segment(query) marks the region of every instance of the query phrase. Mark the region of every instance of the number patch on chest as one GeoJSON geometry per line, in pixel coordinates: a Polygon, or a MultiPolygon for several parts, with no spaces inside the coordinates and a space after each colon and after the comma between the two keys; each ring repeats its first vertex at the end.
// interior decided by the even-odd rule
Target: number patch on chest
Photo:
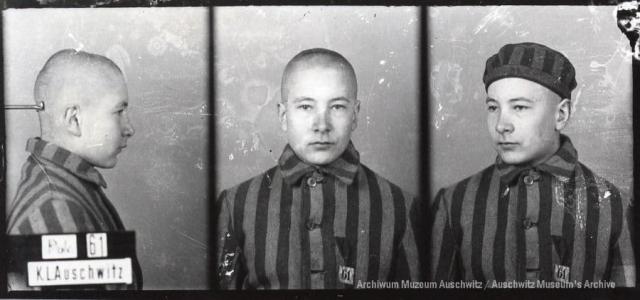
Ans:
{"type": "Polygon", "coordinates": [[[338,278],[339,276],[339,281],[345,284],[349,284],[353,285],[354,283],[354,269],[350,267],[342,266],[340,266],[339,269],[338,278]]]}
{"type": "Polygon", "coordinates": [[[570,268],[566,266],[555,264],[554,265],[554,280],[561,282],[569,282],[570,270],[570,268]]]}

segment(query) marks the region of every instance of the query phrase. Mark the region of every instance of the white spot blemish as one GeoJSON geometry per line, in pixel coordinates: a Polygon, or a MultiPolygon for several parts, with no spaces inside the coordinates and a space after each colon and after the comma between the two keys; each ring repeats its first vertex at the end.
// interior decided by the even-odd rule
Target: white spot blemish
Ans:
{"type": "Polygon", "coordinates": [[[234,158],[233,154],[230,154],[229,156],[229,160],[233,160],[234,158]]]}
{"type": "Polygon", "coordinates": [[[72,33],[69,33],[68,35],[74,42],[78,44],[78,45],[74,50],[77,52],[83,50],[84,46],[84,44],[80,42],[79,43],[75,37],[74,37],[72,33]]]}
{"type": "Polygon", "coordinates": [[[484,29],[484,32],[487,32],[486,26],[490,23],[498,22],[502,23],[499,25],[512,25],[506,20],[509,15],[507,7],[499,7],[488,14],[481,20],[480,24],[476,26],[474,34],[478,34],[482,30],[484,29]]]}
{"type": "Polygon", "coordinates": [[[576,206],[575,215],[575,221],[579,226],[580,230],[584,230],[586,226],[585,213],[585,207],[584,199],[586,199],[586,195],[583,194],[583,190],[585,183],[581,180],[580,182],[576,182],[577,187],[573,200],[576,206]]]}
{"type": "Polygon", "coordinates": [[[637,9],[637,1],[627,1],[629,2],[624,2],[620,4],[618,4],[617,9],[618,10],[626,10],[637,9]]]}
{"type": "Polygon", "coordinates": [[[383,78],[382,78],[379,80],[379,84],[382,84],[383,83],[385,79],[383,78]]]}
{"type": "Polygon", "coordinates": [[[195,166],[200,170],[203,170],[204,165],[202,159],[200,158],[198,158],[198,160],[195,166]]]}
{"type": "Polygon", "coordinates": [[[385,65],[386,63],[386,61],[385,60],[381,60],[380,63],[380,65],[385,65]]]}
{"type": "Polygon", "coordinates": [[[610,197],[611,193],[608,191],[607,190],[604,194],[604,198],[606,198],[610,197]]]}
{"type": "Polygon", "coordinates": [[[158,56],[163,54],[166,51],[167,47],[167,42],[161,37],[152,37],[149,41],[147,47],[147,51],[154,56],[158,56]]]}

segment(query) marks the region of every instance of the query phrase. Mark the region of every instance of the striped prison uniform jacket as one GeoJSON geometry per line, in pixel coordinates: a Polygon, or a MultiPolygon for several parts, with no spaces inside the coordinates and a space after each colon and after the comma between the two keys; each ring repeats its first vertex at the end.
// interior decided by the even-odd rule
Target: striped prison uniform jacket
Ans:
{"type": "MultiPolygon", "coordinates": [[[[126,230],[115,208],[107,198],[101,187],[108,187],[100,173],[89,163],[79,156],[63,148],[38,138],[32,138],[28,140],[26,149],[30,154],[22,169],[22,173],[17,192],[7,214],[7,234],[12,235],[33,235],[86,232],[110,232],[126,230]]],[[[137,258],[133,256],[134,284],[128,288],[138,289],[142,287],[142,273],[137,258]]],[[[107,289],[120,289],[124,286],[108,285],[107,289]]]]}
{"type": "Polygon", "coordinates": [[[223,191],[218,199],[217,257],[218,261],[217,280],[221,289],[347,289],[362,287],[368,281],[400,282],[406,280],[417,281],[421,279],[416,235],[419,210],[416,206],[416,199],[358,162],[359,154],[351,142],[346,150],[334,163],[321,167],[312,167],[298,158],[290,147],[286,146],[277,166],[233,188],[223,191]]]}
{"type": "Polygon", "coordinates": [[[577,160],[577,153],[568,137],[562,136],[560,149],[547,161],[533,168],[520,168],[506,164],[498,156],[496,164],[450,187],[439,191],[432,213],[431,262],[431,277],[437,281],[476,280],[487,283],[489,288],[500,282],[548,282],[565,287],[578,286],[578,283],[612,281],[617,286],[635,286],[635,267],[632,237],[632,212],[630,199],[619,192],[616,187],[598,176],[577,160]]]}

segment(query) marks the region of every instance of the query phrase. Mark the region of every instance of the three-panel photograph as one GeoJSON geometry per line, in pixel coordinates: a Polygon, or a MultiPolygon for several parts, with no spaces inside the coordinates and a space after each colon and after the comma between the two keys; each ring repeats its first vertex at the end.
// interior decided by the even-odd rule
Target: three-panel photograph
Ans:
{"type": "Polygon", "coordinates": [[[640,80],[640,5],[636,0],[543,5],[493,2],[317,3],[206,2],[103,0],[33,0],[3,2],[0,45],[4,112],[1,121],[0,213],[6,220],[0,227],[0,298],[327,298],[481,298],[533,296],[556,297],[635,294],[640,210],[634,204],[634,194],[640,192],[633,178],[640,168],[634,157],[638,91],[633,88],[640,80]]]}

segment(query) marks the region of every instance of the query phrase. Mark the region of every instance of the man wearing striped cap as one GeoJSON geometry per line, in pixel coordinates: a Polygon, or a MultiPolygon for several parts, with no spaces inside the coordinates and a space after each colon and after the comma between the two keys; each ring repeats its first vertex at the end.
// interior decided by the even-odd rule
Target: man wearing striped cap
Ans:
{"type": "Polygon", "coordinates": [[[533,43],[507,44],[488,59],[483,78],[487,94],[486,102],[488,127],[493,145],[498,154],[495,163],[482,171],[450,187],[440,190],[432,207],[431,276],[436,281],[480,281],[491,287],[579,287],[591,283],[612,283],[617,286],[635,286],[635,267],[632,238],[632,202],[612,184],[596,175],[578,160],[578,155],[569,138],[561,133],[571,117],[571,91],[576,87],[575,68],[564,55],[543,45],[533,43]]]}
{"type": "Polygon", "coordinates": [[[360,102],[357,98],[357,83],[353,67],[341,54],[325,49],[311,49],[300,52],[286,65],[282,80],[282,100],[278,105],[281,128],[287,134],[288,142],[276,166],[255,177],[221,193],[217,203],[218,216],[217,237],[218,284],[221,289],[337,289],[399,287],[402,280],[418,282],[420,277],[416,238],[417,202],[413,197],[360,163],[359,155],[351,141],[351,132],[356,129],[360,102]]]}
{"type": "MultiPolygon", "coordinates": [[[[126,231],[117,212],[102,190],[107,184],[96,168],[113,168],[116,164],[118,154],[127,146],[127,141],[135,132],[127,114],[128,94],[124,76],[114,62],[103,56],[69,49],[60,51],[51,56],[38,75],[35,83],[34,96],[36,103],[44,103],[44,109],[38,112],[42,136],[29,139],[26,148],[30,155],[22,169],[22,175],[15,198],[10,204],[7,216],[7,234],[12,235],[32,235],[87,232],[103,232],[126,231]]],[[[24,274],[10,274],[9,279],[10,289],[26,289],[24,274]]],[[[135,273],[134,284],[128,288],[141,288],[141,274],[137,259],[133,257],[135,273]]],[[[106,288],[119,289],[125,287],[114,285],[106,288]]]]}

